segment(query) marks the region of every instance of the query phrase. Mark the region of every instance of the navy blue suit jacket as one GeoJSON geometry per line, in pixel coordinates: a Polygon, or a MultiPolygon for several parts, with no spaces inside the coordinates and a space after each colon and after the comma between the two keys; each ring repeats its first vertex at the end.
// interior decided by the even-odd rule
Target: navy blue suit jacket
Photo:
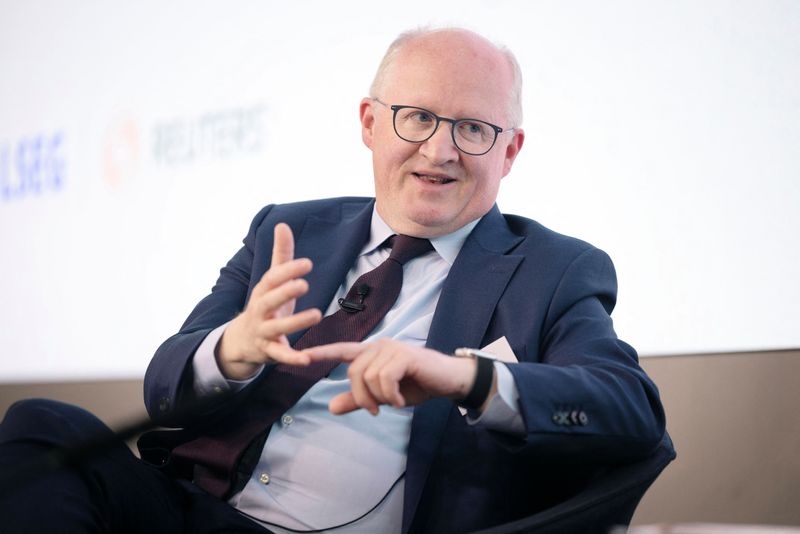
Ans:
{"type": "MultiPolygon", "coordinates": [[[[505,335],[520,363],[509,366],[519,391],[519,405],[527,434],[522,438],[467,424],[450,399],[433,399],[415,408],[408,454],[404,504],[404,532],[463,532],[519,518],[563,500],[608,466],[645,457],[655,449],[666,427],[657,389],[638,365],[636,351],[616,337],[609,314],[616,303],[616,275],[611,261],[605,253],[584,242],[552,232],[531,219],[501,214],[495,205],[468,236],[445,282],[431,325],[426,346],[448,354],[460,346],[482,347],[505,335]]],[[[264,207],[254,220],[242,248],[223,269],[211,293],[197,305],[181,329],[158,349],[146,373],[145,401],[151,415],[168,413],[190,388],[192,355],[207,333],[242,311],[252,287],[270,266],[274,224],[285,221],[291,227],[296,239],[296,257],[311,257],[316,268],[307,276],[311,291],[297,302],[297,310],[313,307],[325,310],[368,238],[374,199],[351,197],[264,207]]]]}

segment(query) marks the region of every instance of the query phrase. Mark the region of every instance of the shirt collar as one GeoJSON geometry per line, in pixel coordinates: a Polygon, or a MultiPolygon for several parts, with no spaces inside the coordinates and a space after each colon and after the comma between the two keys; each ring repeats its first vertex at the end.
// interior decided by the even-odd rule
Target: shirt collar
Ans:
{"type": "MultiPolygon", "coordinates": [[[[430,239],[433,246],[436,251],[448,264],[452,266],[466,238],[481,219],[482,217],[471,222],[449,234],[430,239]]],[[[371,222],[370,237],[366,245],[362,250],[361,255],[370,253],[383,244],[383,242],[391,236],[397,233],[391,229],[385,221],[379,215],[374,205],[371,222]]]]}

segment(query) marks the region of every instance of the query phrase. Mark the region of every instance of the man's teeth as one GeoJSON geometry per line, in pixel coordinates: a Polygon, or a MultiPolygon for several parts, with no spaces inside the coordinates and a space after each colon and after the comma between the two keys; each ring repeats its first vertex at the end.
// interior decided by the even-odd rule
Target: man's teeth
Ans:
{"type": "Polygon", "coordinates": [[[418,177],[427,181],[430,183],[437,183],[441,184],[448,183],[453,180],[452,179],[427,175],[417,174],[418,177]]]}

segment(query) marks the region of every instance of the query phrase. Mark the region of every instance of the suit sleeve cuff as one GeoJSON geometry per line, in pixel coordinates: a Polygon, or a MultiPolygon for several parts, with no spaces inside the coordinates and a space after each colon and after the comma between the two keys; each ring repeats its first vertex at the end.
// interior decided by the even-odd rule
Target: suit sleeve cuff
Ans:
{"type": "Polygon", "coordinates": [[[215,352],[218,344],[225,330],[229,323],[225,323],[211,331],[204,339],[196,350],[192,360],[194,382],[193,387],[195,393],[198,397],[228,391],[238,392],[255,379],[261,372],[246,380],[241,381],[225,379],[217,363],[215,352]]]}
{"type": "Polygon", "coordinates": [[[469,425],[478,424],[497,431],[524,436],[525,432],[524,423],[519,410],[519,393],[512,375],[504,363],[495,360],[494,365],[497,382],[497,393],[490,399],[486,408],[482,413],[477,411],[468,411],[466,419],[469,425]]]}

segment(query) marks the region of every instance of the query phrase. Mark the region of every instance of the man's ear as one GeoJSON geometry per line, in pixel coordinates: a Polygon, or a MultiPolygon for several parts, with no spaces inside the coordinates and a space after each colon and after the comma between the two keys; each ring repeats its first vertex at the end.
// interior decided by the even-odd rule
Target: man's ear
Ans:
{"type": "Polygon", "coordinates": [[[523,145],[525,136],[524,131],[520,128],[514,130],[514,133],[511,142],[506,146],[505,153],[505,157],[503,167],[503,177],[509,173],[512,167],[514,161],[523,145]]]}
{"type": "Polygon", "coordinates": [[[373,146],[373,129],[375,122],[373,103],[372,99],[366,97],[361,100],[359,108],[359,114],[362,127],[362,140],[366,146],[372,150],[373,146]]]}

